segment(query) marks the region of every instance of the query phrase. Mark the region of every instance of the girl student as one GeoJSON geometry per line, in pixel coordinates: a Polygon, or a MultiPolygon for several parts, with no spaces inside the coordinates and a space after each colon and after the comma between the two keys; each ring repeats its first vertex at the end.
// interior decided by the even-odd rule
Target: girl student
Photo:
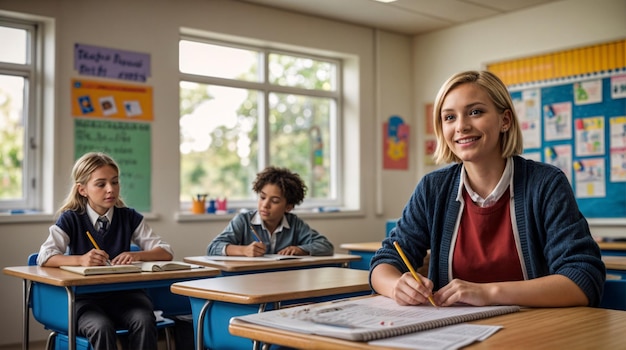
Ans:
{"type": "MultiPolygon", "coordinates": [[[[111,157],[103,153],[86,153],[75,162],[71,173],[72,183],[71,189],[64,203],[59,210],[57,222],[50,227],[48,237],[41,246],[37,261],[40,266],[57,267],[62,265],[89,266],[112,264],[130,264],[135,261],[171,260],[174,256],[171,247],[152,231],[145,221],[142,215],[125,205],[120,195],[119,167],[111,157]],[[137,244],[142,251],[130,251],[131,243],[137,244]]],[[[75,299],[78,335],[86,336],[94,349],[117,349],[116,328],[124,328],[129,330],[128,341],[124,348],[135,349],[157,349],[157,335],[156,322],[151,301],[143,289],[142,290],[116,291],[77,295],[75,299]]]]}

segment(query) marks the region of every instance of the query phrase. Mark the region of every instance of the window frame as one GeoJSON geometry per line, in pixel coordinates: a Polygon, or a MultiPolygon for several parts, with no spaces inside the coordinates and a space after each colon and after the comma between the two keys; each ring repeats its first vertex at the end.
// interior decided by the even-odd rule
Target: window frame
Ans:
{"type": "Polygon", "coordinates": [[[42,202],[42,154],[41,150],[42,140],[42,119],[41,110],[43,91],[42,81],[43,69],[43,36],[42,23],[38,21],[14,18],[0,14],[0,26],[26,30],[27,34],[27,47],[26,64],[0,62],[0,74],[25,78],[23,109],[22,114],[24,122],[24,141],[22,145],[24,156],[22,167],[23,186],[23,195],[21,199],[7,200],[0,200],[0,210],[17,212],[36,211],[42,210],[44,206],[42,202]]]}
{"type": "MultiPolygon", "coordinates": [[[[259,118],[259,144],[263,146],[263,152],[258,155],[258,168],[260,172],[268,163],[270,148],[267,143],[269,132],[269,94],[274,93],[294,94],[317,98],[327,98],[333,101],[336,106],[334,116],[331,116],[330,135],[331,154],[330,193],[331,198],[325,199],[313,199],[307,196],[297,209],[305,209],[335,207],[341,207],[345,206],[343,194],[344,190],[340,175],[343,171],[343,164],[342,160],[343,148],[342,126],[344,122],[343,111],[343,87],[342,82],[344,62],[342,58],[312,53],[310,49],[304,48],[295,49],[291,47],[287,49],[277,48],[277,44],[267,45],[256,45],[248,43],[222,40],[200,35],[180,33],[179,40],[187,40],[202,43],[254,51],[261,54],[259,65],[261,71],[259,75],[260,82],[255,82],[207,76],[181,72],[179,68],[179,84],[184,81],[210,85],[256,90],[263,96],[262,107],[263,113],[259,118]],[[293,57],[306,58],[329,62],[335,64],[336,70],[334,80],[336,87],[333,91],[316,90],[278,85],[269,83],[269,54],[289,55],[293,57]]],[[[229,209],[256,208],[256,200],[229,200],[229,209]]],[[[192,206],[190,201],[183,201],[179,204],[184,211],[192,206]]]]}

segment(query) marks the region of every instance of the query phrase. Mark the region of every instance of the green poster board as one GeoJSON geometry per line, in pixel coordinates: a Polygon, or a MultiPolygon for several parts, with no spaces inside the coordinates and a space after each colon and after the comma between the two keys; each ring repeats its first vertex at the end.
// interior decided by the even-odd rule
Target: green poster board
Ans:
{"type": "Polygon", "coordinates": [[[82,119],[76,118],[75,123],[75,160],[87,152],[96,151],[106,153],[115,159],[120,168],[121,195],[127,206],[142,212],[150,212],[151,208],[151,131],[149,123],[141,123],[105,120],[82,119]]]}

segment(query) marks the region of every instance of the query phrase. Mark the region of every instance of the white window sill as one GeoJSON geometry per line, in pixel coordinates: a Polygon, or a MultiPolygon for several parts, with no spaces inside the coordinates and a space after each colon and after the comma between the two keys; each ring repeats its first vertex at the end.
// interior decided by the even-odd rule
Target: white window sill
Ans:
{"type": "MultiPolygon", "coordinates": [[[[343,218],[356,217],[363,217],[365,212],[358,210],[342,210],[318,212],[298,210],[293,213],[304,220],[319,219],[343,218]]],[[[175,220],[178,222],[192,222],[215,221],[229,221],[238,214],[237,213],[211,214],[193,214],[189,212],[179,212],[175,214],[175,220]]]]}

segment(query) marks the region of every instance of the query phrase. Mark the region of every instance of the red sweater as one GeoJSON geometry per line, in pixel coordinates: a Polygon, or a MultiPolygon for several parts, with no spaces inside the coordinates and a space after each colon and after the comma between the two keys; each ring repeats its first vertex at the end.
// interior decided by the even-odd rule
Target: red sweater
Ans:
{"type": "Polygon", "coordinates": [[[509,191],[505,192],[495,205],[484,208],[474,204],[466,190],[462,190],[465,202],[454,250],[452,264],[453,277],[468,281],[481,283],[494,282],[524,280],[521,268],[520,260],[513,234],[510,213],[510,196],[509,191]]]}

